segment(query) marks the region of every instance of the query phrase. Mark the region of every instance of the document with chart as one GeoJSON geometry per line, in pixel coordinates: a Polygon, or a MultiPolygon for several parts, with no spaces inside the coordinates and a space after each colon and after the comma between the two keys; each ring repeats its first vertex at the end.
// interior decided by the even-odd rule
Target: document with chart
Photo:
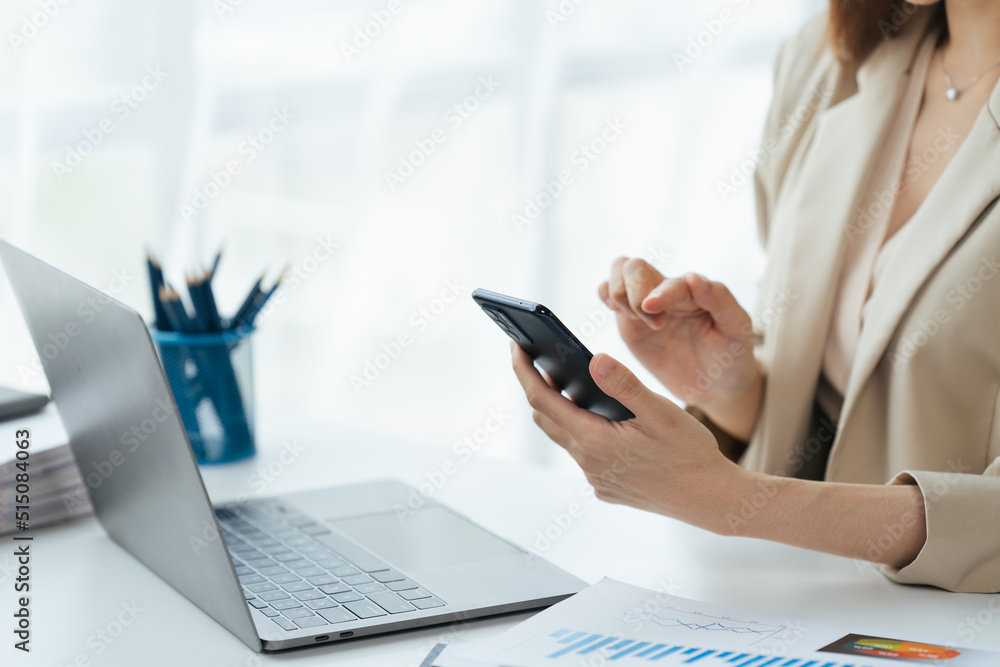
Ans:
{"type": "Polygon", "coordinates": [[[887,667],[891,665],[930,664],[947,667],[995,667],[1000,664],[1000,651],[986,645],[959,646],[893,633],[869,633],[825,622],[778,617],[698,602],[606,579],[489,641],[450,646],[432,661],[436,667],[589,667],[610,662],[627,667],[643,665],[713,667],[887,667]]]}

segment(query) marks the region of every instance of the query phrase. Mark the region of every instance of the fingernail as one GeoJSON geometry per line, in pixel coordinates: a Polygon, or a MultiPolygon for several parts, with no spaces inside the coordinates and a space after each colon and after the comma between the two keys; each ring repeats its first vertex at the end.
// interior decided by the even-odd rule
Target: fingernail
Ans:
{"type": "Polygon", "coordinates": [[[615,363],[612,358],[605,354],[599,354],[595,365],[595,369],[600,376],[606,377],[614,367],[615,363]]]}

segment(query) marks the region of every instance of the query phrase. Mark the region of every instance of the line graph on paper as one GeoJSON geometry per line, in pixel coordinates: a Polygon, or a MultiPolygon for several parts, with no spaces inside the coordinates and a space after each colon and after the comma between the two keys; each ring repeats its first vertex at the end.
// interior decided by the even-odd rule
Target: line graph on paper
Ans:
{"type": "Polygon", "coordinates": [[[650,630],[662,630],[664,635],[679,640],[702,641],[723,639],[728,644],[737,644],[749,647],[780,637],[790,627],[780,624],[770,624],[749,620],[743,620],[726,616],[717,616],[660,605],[647,605],[641,610],[620,612],[615,619],[634,630],[641,627],[650,630]]]}

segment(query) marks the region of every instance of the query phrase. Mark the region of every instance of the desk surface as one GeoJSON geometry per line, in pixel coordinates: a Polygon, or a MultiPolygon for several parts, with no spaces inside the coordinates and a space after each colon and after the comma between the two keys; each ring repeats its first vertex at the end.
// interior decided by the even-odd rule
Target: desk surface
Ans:
{"type": "MultiPolygon", "coordinates": [[[[958,594],[890,583],[867,564],[761,541],[720,537],[663,517],[588,500],[583,477],[477,458],[464,461],[447,449],[401,442],[345,431],[334,426],[276,419],[259,424],[260,451],[253,460],[201,470],[210,494],[216,503],[243,494],[266,495],[387,477],[418,485],[451,460],[458,470],[436,491],[437,498],[502,536],[533,549],[560,566],[592,584],[604,576],[700,600],[778,614],[931,634],[946,638],[1000,642],[1000,617],[989,611],[992,596],[958,594]],[[580,507],[570,525],[561,529],[555,518],[566,513],[575,502],[580,507]],[[970,636],[968,617],[992,620],[970,636]],[[279,456],[290,440],[301,452],[279,456]]],[[[271,664],[416,667],[434,643],[454,637],[484,639],[527,618],[529,614],[509,615],[455,627],[443,626],[277,654],[257,655],[109,540],[95,519],[37,532],[33,548],[33,650],[29,657],[13,649],[10,632],[5,628],[0,656],[14,656],[13,665],[208,665],[229,667],[271,664]]],[[[0,615],[9,620],[14,606],[10,538],[0,539],[0,615]]]]}

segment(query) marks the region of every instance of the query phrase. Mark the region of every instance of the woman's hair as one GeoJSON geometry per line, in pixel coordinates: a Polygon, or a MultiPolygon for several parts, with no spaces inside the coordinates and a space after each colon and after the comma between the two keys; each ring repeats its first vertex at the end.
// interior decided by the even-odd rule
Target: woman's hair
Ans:
{"type": "Polygon", "coordinates": [[[830,0],[829,25],[829,35],[834,51],[843,63],[860,63],[883,41],[897,36],[906,22],[916,11],[917,7],[904,0],[830,0]]]}

